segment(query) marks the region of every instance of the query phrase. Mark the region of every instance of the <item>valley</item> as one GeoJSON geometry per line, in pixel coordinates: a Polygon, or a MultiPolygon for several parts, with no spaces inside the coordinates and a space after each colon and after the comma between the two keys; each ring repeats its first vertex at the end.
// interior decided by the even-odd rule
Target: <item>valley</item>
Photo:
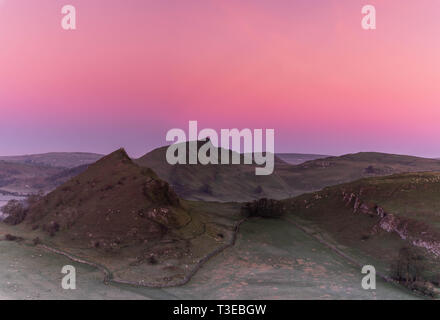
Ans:
{"type": "Polygon", "coordinates": [[[0,246],[4,247],[0,279],[7,279],[6,284],[0,284],[0,297],[75,299],[79,295],[96,299],[179,299],[418,299],[438,295],[439,235],[438,203],[440,161],[414,157],[374,153],[364,153],[310,160],[294,166],[276,157],[274,176],[255,177],[252,165],[184,165],[170,167],[163,158],[165,148],[159,148],[139,159],[131,160],[122,148],[90,164],[64,169],[51,177],[52,187],[47,186],[47,194],[0,225],[0,246]],[[407,247],[422,249],[423,267],[413,280],[395,278],[394,264],[407,247]],[[79,269],[79,290],[70,294],[59,289],[60,269],[67,260],[79,269]],[[361,289],[361,265],[375,265],[379,276],[377,289],[372,291],[361,289]],[[254,210],[262,206],[251,218],[245,209],[245,202],[268,197],[279,200],[253,202],[254,210]],[[36,273],[27,274],[31,265],[46,265],[36,273]],[[271,218],[272,210],[278,210],[277,215],[271,218]],[[265,218],[257,217],[263,211],[265,218]]]}
{"type": "MultiPolygon", "coordinates": [[[[291,225],[279,220],[252,219],[243,224],[238,235],[236,245],[225,250],[208,261],[193,277],[190,282],[183,286],[164,288],[150,288],[111,283],[103,284],[104,274],[96,268],[73,262],[65,257],[21,243],[0,241],[0,279],[7,280],[0,283],[0,297],[20,299],[368,299],[419,299],[423,298],[402,287],[378,279],[376,291],[365,291],[360,287],[362,276],[358,267],[349,263],[308,235],[291,225]],[[77,290],[70,291],[62,290],[59,284],[61,280],[61,267],[67,264],[73,265],[77,268],[78,280],[77,290]]],[[[0,236],[9,230],[0,225],[0,236]]]]}

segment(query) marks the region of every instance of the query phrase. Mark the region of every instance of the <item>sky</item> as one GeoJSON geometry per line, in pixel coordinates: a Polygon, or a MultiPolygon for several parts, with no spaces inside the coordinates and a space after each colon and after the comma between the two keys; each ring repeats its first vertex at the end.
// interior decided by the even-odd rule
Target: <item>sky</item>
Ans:
{"type": "Polygon", "coordinates": [[[123,146],[134,158],[168,143],[165,139],[167,131],[173,128],[187,129],[189,120],[197,120],[200,128],[228,128],[275,129],[275,152],[317,153],[337,155],[362,151],[372,151],[440,157],[440,2],[436,0],[276,0],[215,0],[211,1],[177,0],[0,0],[0,138],[0,155],[37,153],[55,151],[83,151],[107,153],[123,146]],[[61,9],[66,3],[76,7],[77,30],[67,31],[61,28],[61,9]],[[362,7],[367,4],[375,5],[377,13],[377,29],[368,31],[361,29],[362,7]]]}

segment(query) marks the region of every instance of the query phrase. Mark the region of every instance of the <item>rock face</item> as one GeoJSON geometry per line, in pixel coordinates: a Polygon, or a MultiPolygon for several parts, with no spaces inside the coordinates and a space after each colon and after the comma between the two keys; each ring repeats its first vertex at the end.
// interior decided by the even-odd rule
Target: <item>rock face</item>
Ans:
{"type": "Polygon", "coordinates": [[[366,214],[373,216],[378,216],[380,219],[378,223],[373,227],[372,233],[376,233],[382,230],[390,233],[394,232],[399,235],[402,239],[410,241],[414,245],[425,249],[436,256],[440,258],[440,234],[432,229],[427,225],[419,221],[407,218],[402,218],[390,213],[386,212],[383,208],[376,204],[367,204],[361,199],[362,189],[358,193],[342,191],[342,200],[347,207],[353,206],[353,213],[366,214]]]}

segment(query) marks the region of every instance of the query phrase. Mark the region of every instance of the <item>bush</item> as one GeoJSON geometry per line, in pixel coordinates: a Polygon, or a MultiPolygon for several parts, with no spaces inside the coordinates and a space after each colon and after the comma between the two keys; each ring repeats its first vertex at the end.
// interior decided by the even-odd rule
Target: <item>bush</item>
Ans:
{"type": "Polygon", "coordinates": [[[56,232],[58,232],[60,229],[60,225],[55,221],[51,221],[50,223],[43,226],[43,230],[47,232],[48,232],[51,237],[55,236],[56,232]]]}
{"type": "Polygon", "coordinates": [[[42,199],[43,195],[42,193],[37,193],[39,194],[29,195],[25,201],[21,201],[13,200],[9,201],[2,209],[3,213],[7,216],[4,220],[4,223],[12,225],[17,225],[24,221],[26,217],[29,208],[36,204],[36,203],[42,199]]]}
{"type": "Polygon", "coordinates": [[[418,249],[410,247],[404,247],[400,249],[398,256],[396,260],[392,265],[392,278],[398,281],[407,285],[410,285],[423,280],[423,274],[425,270],[425,258],[422,253],[418,249]]]}
{"type": "Polygon", "coordinates": [[[154,265],[158,264],[158,260],[157,259],[154,255],[150,255],[147,260],[149,264],[154,265]]]}
{"type": "Polygon", "coordinates": [[[39,237],[37,237],[33,239],[33,243],[35,246],[41,244],[41,241],[39,237]]]}
{"type": "Polygon", "coordinates": [[[23,238],[15,236],[10,234],[6,234],[5,236],[5,240],[8,241],[19,241],[23,240],[23,238]]]}
{"type": "Polygon", "coordinates": [[[28,207],[32,206],[43,198],[43,194],[44,193],[40,192],[37,194],[33,194],[28,196],[26,200],[26,203],[28,207]]]}
{"type": "Polygon", "coordinates": [[[21,223],[25,218],[27,213],[27,211],[23,203],[16,200],[10,200],[2,209],[3,213],[8,216],[4,219],[4,223],[11,225],[17,225],[21,223]]]}

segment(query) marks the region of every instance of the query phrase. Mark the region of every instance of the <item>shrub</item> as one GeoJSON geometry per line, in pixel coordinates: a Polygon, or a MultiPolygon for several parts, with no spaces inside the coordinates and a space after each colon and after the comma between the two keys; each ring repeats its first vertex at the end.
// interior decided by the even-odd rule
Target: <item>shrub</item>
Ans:
{"type": "Polygon", "coordinates": [[[23,240],[23,238],[15,236],[10,234],[6,234],[5,236],[5,240],[8,241],[18,241],[23,240]]]}
{"type": "Polygon", "coordinates": [[[37,237],[33,239],[33,243],[35,246],[41,244],[41,241],[39,237],[37,237]]]}
{"type": "Polygon", "coordinates": [[[16,200],[10,200],[2,209],[3,213],[8,216],[4,219],[4,223],[11,225],[17,225],[21,223],[25,218],[27,213],[27,211],[23,203],[20,202],[16,200]]]}
{"type": "Polygon", "coordinates": [[[397,259],[393,264],[391,268],[392,272],[392,278],[404,284],[409,285],[423,280],[423,274],[425,270],[425,258],[422,253],[418,249],[410,247],[404,247],[400,249],[397,259]]]}
{"type": "Polygon", "coordinates": [[[150,255],[147,260],[149,264],[154,265],[158,264],[158,260],[157,259],[154,255],[150,255]]]}

